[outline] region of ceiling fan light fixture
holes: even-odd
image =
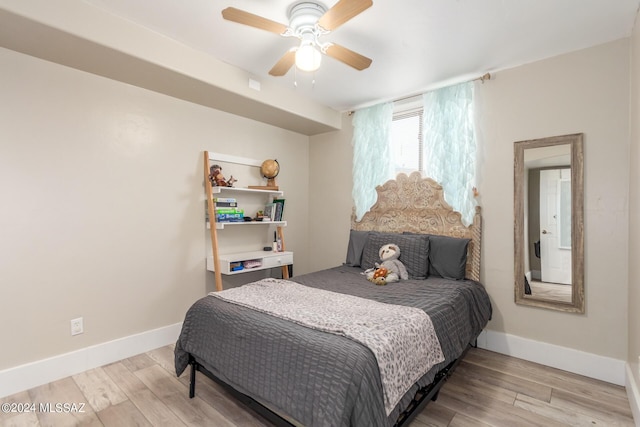
[[[311,43],[307,43],[303,42],[296,52],[295,57],[295,63],[297,68],[303,71],[312,72],[318,70],[320,66],[321,62],[322,55],[320,51]]]
[[[287,15],[290,21],[288,26],[252,13],[232,7],[225,8],[222,12],[223,19],[271,32],[284,37],[294,37],[302,40],[298,47],[291,47],[276,63],[268,73],[274,77],[283,76],[295,65],[298,70],[309,72],[313,72],[319,69],[321,62],[322,55],[327,55],[357,70],[364,70],[371,65],[372,60],[351,50],[337,44],[328,42],[324,43],[319,40],[367,9],[373,5],[373,0],[337,0],[329,10],[325,5],[317,0],[297,0],[288,8]]]

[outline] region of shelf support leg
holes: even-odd
[[[283,227],[279,226],[278,225],[277,230],[278,236],[281,242],[281,250],[285,252],[285,243],[284,238]],[[283,280],[284,279],[289,279],[289,269],[287,265],[285,265],[281,267]]]
[[[212,185],[209,179],[209,155],[208,151],[204,151],[204,177],[207,200],[207,206],[209,215],[210,231],[214,269],[216,287],[216,291],[220,291],[223,290],[222,278],[218,253],[218,245],[215,210],[213,202],[212,191]]]

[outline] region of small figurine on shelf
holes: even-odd
[[[226,181],[223,174],[222,173],[222,167],[216,164],[215,164],[210,167],[210,169],[209,180],[213,186],[227,186]]]
[[[227,181],[222,173],[222,166],[215,164],[210,167],[209,180],[213,186],[219,186],[232,187],[237,180],[232,175]]]

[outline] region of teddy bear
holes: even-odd
[[[378,285],[383,285],[390,283],[408,279],[408,273],[403,263],[399,260],[400,254],[400,248],[395,244],[386,244],[381,247],[379,251],[379,257],[382,262],[380,263],[375,263],[375,268],[367,269],[364,273],[368,280]]]
[[[223,186],[232,187],[237,180],[232,175],[227,181],[222,173],[222,167],[216,164],[215,164],[210,167],[209,179],[213,187],[214,186]]]
[[[210,167],[210,169],[209,180],[213,186],[227,186],[225,178],[223,174],[222,173],[222,167],[216,164],[215,164]]]

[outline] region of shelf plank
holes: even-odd
[[[230,155],[224,154],[222,153],[208,152],[208,157],[211,162],[215,163],[216,161],[221,162],[232,163],[250,166],[261,167],[262,161],[249,158]]]
[[[286,221],[253,221],[249,222],[216,222],[216,229],[223,229],[228,226],[245,226],[270,225],[285,226],[287,225]]]
[[[245,273],[273,268],[278,268],[293,264],[293,252],[287,251],[278,252],[268,251],[251,251],[246,252],[227,254],[219,254],[220,262],[220,269],[222,274],[227,275],[232,275]],[[262,265],[254,268],[231,271],[229,267],[229,263],[247,261],[249,260],[260,260]],[[213,264],[213,256],[207,257],[207,269],[210,271],[215,271]]]
[[[268,190],[254,189],[238,187],[234,187],[212,186],[212,194],[220,194],[225,192],[248,193],[261,194],[266,195],[279,196],[283,196],[284,192],[280,190]]]
[[[216,222],[216,229],[223,229],[230,226],[236,227],[241,226],[254,226],[275,225],[281,227],[287,227],[287,221],[252,221],[248,222],[244,222]],[[211,223],[207,222],[207,229],[210,229],[210,224]]]

